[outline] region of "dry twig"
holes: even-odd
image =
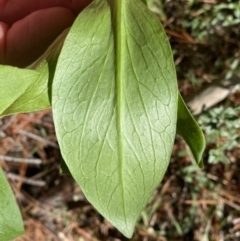
[[[15,181],[22,181],[23,183],[31,185],[36,186],[42,187],[46,185],[46,182],[45,181],[37,180],[33,180],[29,178],[23,177],[20,176],[12,173],[8,173],[7,175],[6,173],[7,178],[8,178]]]
[[[36,159],[30,158],[29,159],[25,158],[20,158],[9,156],[4,155],[0,155],[0,159],[1,159],[7,162],[23,163],[34,165],[39,165],[43,163],[44,162],[40,159]]]

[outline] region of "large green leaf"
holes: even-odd
[[[37,70],[20,69],[15,67],[10,66],[6,66],[0,65],[0,116],[4,116],[16,113],[23,112],[28,112],[40,110],[50,107],[50,103],[48,91],[48,70],[47,63],[43,62]]]
[[[140,0],[111,0],[111,9],[107,0],[96,0],[81,13],[70,30],[59,58],[53,83],[52,107],[57,136],[63,156],[69,169],[88,199],[97,209],[104,216],[126,236],[131,237],[140,214],[157,186],[162,179],[168,165],[176,131],[177,109],[177,85],[172,54],[167,37],[157,18],[147,8]]]
[[[21,235],[24,233],[24,229],[22,219],[20,212],[13,195],[11,188],[8,183],[2,170],[0,166],[0,240],[3,241],[8,241]]]
[[[189,111],[180,94],[179,92],[178,103],[178,107],[177,128],[177,134],[178,134],[183,137],[186,142],[190,148],[196,161],[199,166],[199,167],[203,167],[202,157],[205,147],[205,138],[203,133],[198,124],[195,120],[194,118]]]

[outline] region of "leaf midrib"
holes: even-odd
[[[123,30],[123,17],[122,19],[123,13],[123,0],[114,0],[116,1],[115,10],[115,36],[116,40],[113,42],[115,42],[115,46],[116,52],[115,51],[116,73],[115,79],[116,83],[116,96],[117,104],[116,102],[117,118],[117,124],[118,146],[118,156],[120,167],[120,180],[122,189],[123,207],[126,226],[127,224],[126,218],[125,197],[124,187],[123,168],[123,130],[122,132],[123,126],[122,127],[123,122],[122,109],[123,108],[122,104],[123,94],[123,86],[122,69],[123,65],[122,52],[123,51],[122,46],[123,40],[122,36]]]

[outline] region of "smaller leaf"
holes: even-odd
[[[55,70],[59,55],[61,51],[63,44],[68,33],[70,28],[67,28],[62,32],[48,48],[44,53],[44,54],[37,59],[33,64],[28,67],[30,69],[36,69],[40,66],[47,60],[49,73],[48,80],[48,93],[50,102],[51,102],[52,88],[52,84],[55,72]]]
[[[15,67],[9,66],[0,65],[0,116],[4,116],[22,112],[30,112],[45,109],[50,107],[50,103],[48,91],[48,66],[46,62],[43,62],[37,70],[20,69]]]
[[[146,5],[147,5],[147,1],[146,0],[142,0],[142,2]]]
[[[199,167],[203,168],[204,166],[203,162],[202,161],[202,157],[205,147],[205,138],[203,133],[198,124],[188,109],[179,92],[178,99],[178,103],[177,130],[177,134],[178,134],[183,137],[183,138],[186,142],[190,148],[196,161],[199,166]]]
[[[23,234],[24,233],[24,229],[21,215],[18,207],[16,204],[11,188],[8,183],[2,170],[0,166],[0,240],[2,241],[6,241],[11,240]]]
[[[72,175],[65,161],[62,159],[61,161],[60,172],[61,174]]]

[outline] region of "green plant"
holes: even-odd
[[[52,107],[57,136],[64,160],[70,172],[80,186],[89,201],[95,206],[97,210],[127,237],[131,237],[140,214],[157,186],[163,177],[168,165],[177,128],[178,133],[183,137],[190,147],[199,166],[203,166],[201,160],[205,144],[204,136],[183,101],[178,91],[174,64],[170,47],[167,37],[160,23],[141,0],[123,0],[119,1],[95,0],[77,18],[66,37],[62,35],[46,53],[33,65],[39,67],[35,70],[19,69],[7,66],[0,66],[1,103],[0,108],[2,116],[22,112],[27,112]],[[17,92],[13,90],[21,83]]]
[[[240,134],[239,130],[240,126],[239,120],[240,114],[240,106],[233,107],[229,107],[219,106],[205,112],[200,116],[199,121],[207,137],[206,139],[207,143],[212,145],[214,147],[209,150],[208,162],[211,164],[215,164],[219,162],[224,164],[229,163],[229,159],[226,154],[228,152],[240,146],[239,145]]]
[[[13,194],[9,185],[1,168],[0,169],[0,200],[0,231],[0,240],[4,241],[12,239],[19,235],[23,234],[23,225],[20,212],[15,202]]]

